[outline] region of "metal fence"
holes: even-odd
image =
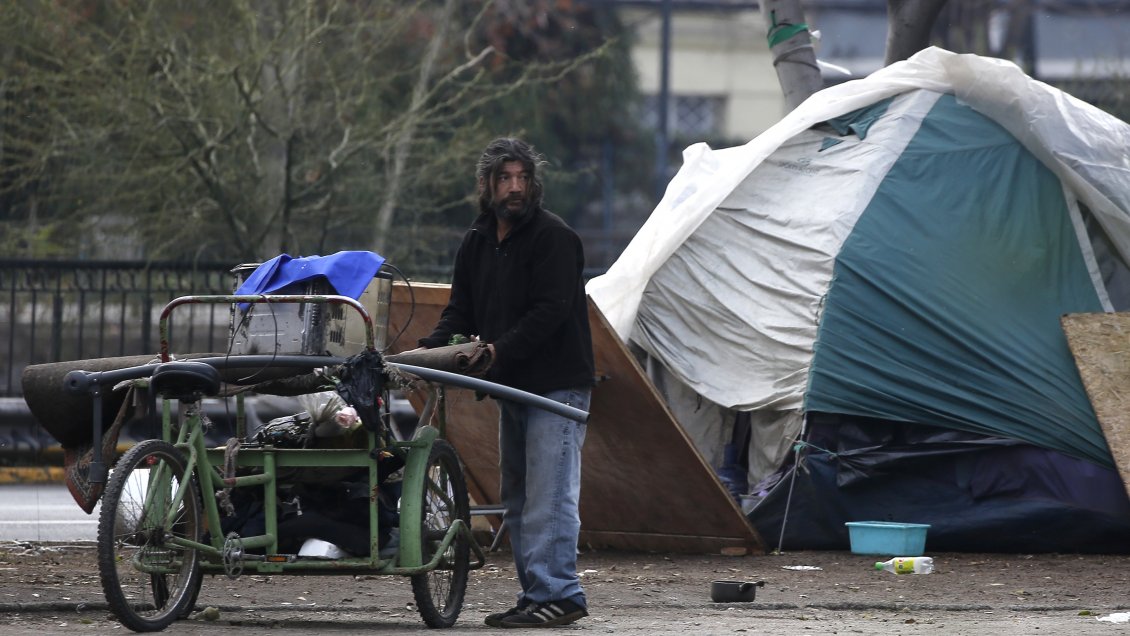
[[[157,354],[160,346],[159,317],[167,302],[184,295],[231,294],[237,286],[232,264],[202,263],[12,260],[0,260],[0,398],[23,398],[20,380],[24,367],[34,364],[109,357]],[[169,320],[170,342],[173,352],[222,353],[227,349],[232,317],[230,305],[195,304],[179,306]],[[413,280],[449,281],[450,268],[419,268],[409,274]],[[604,273],[604,268],[585,269],[585,279]]]
[[[232,293],[235,279],[230,264],[207,264],[63,261],[0,260],[0,391],[0,397],[21,397],[20,376],[28,364],[158,353],[160,341],[158,322],[162,309],[170,300],[183,295]],[[231,308],[225,305],[192,305],[170,319],[170,339],[176,342],[175,350],[204,352],[223,351],[227,346]]]
[[[171,300],[184,295],[231,294],[237,286],[232,264],[209,264],[17,260],[0,260],[0,467],[61,465],[61,454],[46,454],[58,445],[31,415],[23,399],[21,377],[24,369],[32,364],[138,355],[158,355],[161,335],[158,322],[163,309]],[[172,351],[202,353],[227,351],[233,310],[230,304],[187,304],[176,307],[169,322],[169,340]],[[248,404],[248,420],[262,421],[289,413],[287,404],[267,400]],[[450,269],[434,268],[412,273],[420,280],[449,281]],[[223,409],[211,414],[221,430],[227,410]],[[587,279],[604,272],[595,269],[584,272]],[[410,408],[400,415],[406,418],[414,417]]]

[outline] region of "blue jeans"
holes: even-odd
[[[587,426],[543,410],[500,399],[500,430],[501,501],[505,508],[504,517],[522,591],[518,597],[519,605],[569,599],[587,608],[585,596],[576,571],[576,558],[580,527],[579,506],[581,471],[581,452]],[[591,388],[550,391],[544,397],[587,411],[590,404]]]

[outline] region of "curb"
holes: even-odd
[[[0,485],[9,484],[56,484],[65,482],[65,468],[58,466],[6,466],[0,468]]]
[[[32,466],[23,465],[9,466],[0,466],[0,485],[9,484],[65,484],[66,474],[63,464],[65,450],[57,445],[39,450],[34,455],[26,454],[22,456],[15,455],[16,462],[42,462],[38,465]],[[134,442],[118,444],[115,450],[115,456],[119,457],[131,448]]]

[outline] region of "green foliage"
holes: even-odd
[[[236,262],[349,249],[375,249],[406,268],[446,265],[460,233],[473,216],[473,161],[490,137],[524,133],[554,161],[555,173],[550,205],[568,216],[590,204],[604,139],[629,147],[642,138],[629,114],[637,96],[625,41],[610,10],[571,2],[346,0],[274,2],[267,0],[18,0],[0,3],[0,240],[10,256],[42,257],[62,253],[100,258],[203,259]],[[632,190],[631,180],[617,178],[623,191]]]

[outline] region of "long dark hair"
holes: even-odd
[[[531,145],[520,139],[508,137],[502,137],[491,141],[484,150],[477,164],[476,176],[479,187],[479,210],[483,213],[493,211],[493,200],[494,182],[504,163],[514,161],[521,162],[530,177],[530,185],[527,195],[527,202],[531,209],[542,207],[543,186],[537,167],[546,163],[544,159]]]

